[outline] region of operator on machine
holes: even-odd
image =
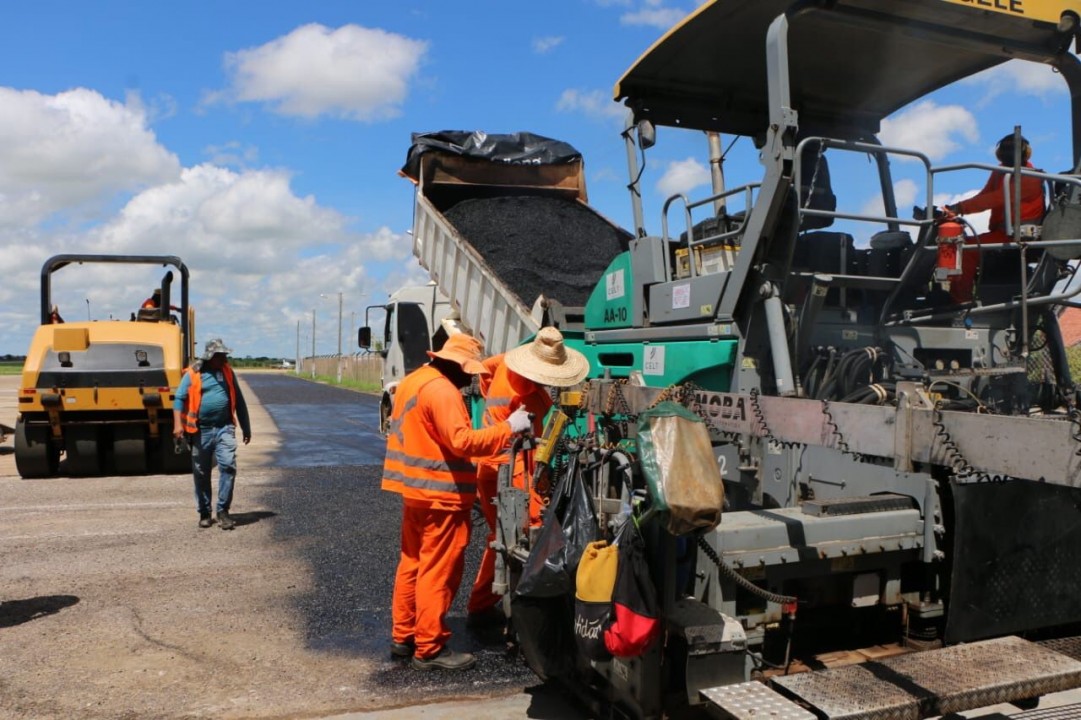
[[[1005,192],[1013,198],[1012,177],[1010,173],[992,172],[982,190],[976,195],[944,207],[947,212],[960,215],[976,213],[990,210],[988,231],[978,236],[977,241],[980,245],[1002,244],[1011,242],[1013,238],[1007,231],[1005,219]],[[1020,224],[1041,223],[1045,210],[1045,203],[1043,183],[1039,178],[1022,175],[1021,186]],[[954,302],[966,302],[972,299],[977,271],[980,265],[979,253],[966,252],[962,256],[962,274],[951,282],[950,292]],[[1014,163],[1015,141],[1012,133],[1002,138],[996,145],[995,155],[1001,166],[1012,167]],[[1021,161],[1024,168],[1035,169],[1031,161],[1032,147],[1025,138],[1021,136]],[[983,264],[983,276],[997,264],[991,257],[1004,258],[1004,253],[989,253]]]

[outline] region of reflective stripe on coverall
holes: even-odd
[[[484,361],[492,375],[481,379],[481,391],[485,398],[485,425],[505,423],[510,414],[520,406],[534,415],[533,435],[539,437],[543,430],[544,419],[552,405],[550,395],[545,388],[509,370],[502,362],[502,355]],[[492,592],[496,554],[491,547],[495,534],[497,508],[493,502],[498,490],[498,468],[509,461],[509,444],[497,453],[483,458],[475,458],[478,466],[477,481],[480,504],[488,529],[485,548],[467,606],[468,613],[481,612],[497,604],[501,596]],[[531,525],[539,525],[543,508],[541,498],[531,490],[529,508]],[[512,481],[515,487],[523,490],[526,486],[526,464],[520,456],[516,461]]]
[[[414,640],[416,657],[426,659],[439,653],[451,635],[443,620],[459,587],[470,530],[471,509],[476,495],[476,475],[470,457],[491,455],[506,445],[511,435],[508,423],[480,430],[473,430],[459,389],[433,366],[425,365],[403,379],[395,395],[381,488],[403,495],[401,550],[392,599],[392,641],[402,643]]]

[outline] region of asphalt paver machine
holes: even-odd
[[[555,620],[516,612],[516,578],[540,551],[537,530],[522,522],[523,498],[505,485],[500,492],[499,573],[513,630],[539,674],[566,682],[619,717],[656,718],[708,712],[718,717],[918,718],[1033,697],[1081,685],[1081,414],[1055,314],[1081,289],[1073,279],[1081,246],[1078,161],[1081,156],[1081,65],[1075,55],[1081,2],[1022,0],[754,0],[707,1],[652,46],[618,81],[614,96],[631,110],[626,132],[637,237],[611,263],[586,305],[583,347],[594,367],[587,385],[563,401],[575,421],[567,425],[552,473],[600,458],[612,468],[587,476],[599,534],[640,495],[648,508],[638,445],[639,416],[660,401],[677,401],[707,423],[725,500],[717,526],[678,536],[646,518],[641,527],[660,606],[661,636],[643,655],[596,660],[577,653],[561,665],[544,653],[565,652]],[[941,87],[1014,59],[1043,63],[1058,71],[1070,92],[1072,168],[1060,173],[977,164],[934,166],[921,148],[886,147],[878,140],[883,119]],[[658,233],[648,233],[638,191],[643,165],[660,127],[751,138],[760,156],[762,176],[695,200],[676,195],[665,204]],[[1007,220],[1018,203],[1020,175],[1035,175],[1048,184],[1049,210],[1041,228],[1009,226],[1010,243],[991,246],[934,212],[936,192],[948,174],[968,170],[1003,173]],[[830,183],[829,163],[848,154],[874,169],[874,203],[846,201]],[[922,210],[899,208],[890,163],[920,168]],[[958,298],[950,290],[960,265],[956,253],[979,260],[979,278],[971,297]]]

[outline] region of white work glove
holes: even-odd
[[[528,412],[523,408],[519,406],[508,418],[508,422],[511,428],[512,432],[516,434],[524,432],[532,428],[532,421]]]

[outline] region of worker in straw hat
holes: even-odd
[[[578,384],[588,375],[590,367],[587,358],[581,353],[565,346],[562,334],[554,326],[540,329],[533,341],[485,361],[485,365],[491,372],[490,377],[481,377],[481,389],[485,399],[485,425],[497,426],[513,413],[523,409],[533,415],[533,433],[538,436],[543,430],[543,422],[553,403],[549,388],[563,388]],[[478,493],[482,510],[488,525],[488,535],[484,553],[467,607],[467,625],[476,628],[501,624],[505,619],[498,606],[501,597],[491,591],[494,576],[495,552],[490,546],[495,537],[496,507],[493,502],[497,492],[499,466],[508,462],[509,445],[505,445],[496,452],[482,458],[476,458]],[[530,509],[530,523],[539,526],[544,505],[541,496],[531,486]],[[525,463],[515,467],[514,484],[523,490],[526,486]]]
[[[444,620],[460,585],[471,528],[471,514],[476,495],[476,470],[470,458],[492,455],[508,444],[512,434],[528,430],[531,424],[526,409],[506,415],[501,422],[479,430],[473,428],[460,390],[471,385],[473,376],[488,373],[481,361],[481,343],[466,333],[452,334],[440,350],[427,352],[432,360],[403,378],[394,396],[381,488],[403,495],[400,557],[392,597],[392,655],[403,659],[412,658],[412,666],[419,670],[464,670],[476,663],[472,654],[454,651],[447,645],[451,634]]]

